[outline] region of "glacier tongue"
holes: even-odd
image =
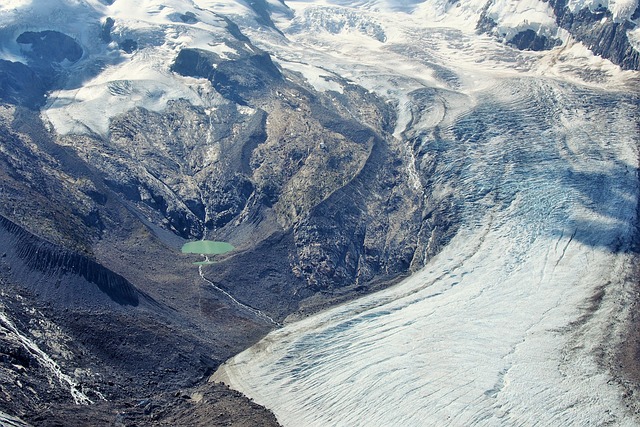
[[[401,113],[395,136],[411,142],[416,169],[432,204],[449,197],[459,222],[459,233],[421,270],[397,286],[284,326],[222,366],[211,380],[223,381],[274,411],[281,424],[293,426],[454,425],[635,425],[610,370],[611,356],[624,337],[624,323],[629,310],[630,272],[638,190],[637,96],[603,87],[624,80],[624,74],[589,61],[593,68],[583,68],[585,58],[561,57],[557,51],[544,55],[511,51],[459,28],[449,30],[437,23],[430,30],[387,33],[385,44],[351,33],[302,36],[297,22],[294,35],[306,51],[293,48],[279,51],[279,60],[322,66],[395,100]],[[305,15],[320,20],[321,12]],[[318,72],[308,71],[310,83]],[[560,77],[555,81],[538,73]]]
[[[440,129],[442,139],[428,142],[443,151],[443,168],[433,173],[436,180],[448,181],[460,199],[463,225],[455,238],[422,270],[396,287],[288,325],[228,362],[215,376],[273,410],[283,425],[557,425],[634,424],[620,400],[621,393],[596,355],[607,338],[606,329],[616,329],[626,314],[617,301],[626,291],[628,248],[637,199],[636,152],[631,124],[632,104],[597,105],[600,94],[557,84],[529,85],[526,96],[509,94],[527,86],[515,79],[492,89],[500,95],[482,97],[479,106],[448,129]],[[496,134],[491,138],[474,140],[474,126],[486,126],[482,136]],[[601,300],[591,297],[604,290]]]

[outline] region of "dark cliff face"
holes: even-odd
[[[556,17],[557,24],[571,33],[575,39],[583,43],[595,54],[610,60],[624,69],[631,70],[640,70],[640,53],[632,47],[627,35],[627,31],[634,28],[634,24],[628,21],[620,22],[615,22],[610,12],[605,9],[593,12],[588,9],[582,9],[573,14],[568,8],[565,0],[549,0],[549,4],[553,7]],[[638,16],[640,12],[638,8],[633,16]]]
[[[531,29],[527,29],[519,32],[504,42],[521,50],[541,51],[550,49],[561,44],[561,41],[556,39],[547,37],[536,32]],[[479,33],[494,34],[497,24],[491,17],[489,17],[487,12],[492,3],[490,0],[485,6],[476,25],[476,31]]]
[[[139,294],[133,285],[120,275],[113,272],[86,256],[65,249],[38,238],[4,217],[0,215],[0,246],[7,249],[2,253],[4,266],[10,266],[14,282],[35,282],[32,276],[27,278],[20,277],[21,271],[28,276],[36,272],[42,274],[42,279],[52,283],[54,287],[59,287],[62,280],[68,281],[74,276],[87,282],[88,286],[94,285],[113,301],[121,305],[128,305],[137,306],[139,302]]]
[[[538,35],[535,31],[528,29],[517,34],[507,42],[519,49],[524,50],[541,51],[550,49],[561,44],[559,40],[550,39],[544,36]]]
[[[62,63],[73,64],[80,60],[83,54],[83,50],[77,42],[67,35],[54,31],[43,31],[41,32],[24,32],[17,37],[16,42],[22,47],[24,55],[28,60],[28,64],[4,60],[0,60],[0,100],[4,102],[27,107],[34,110],[43,106],[46,100],[45,95],[49,90],[60,87],[61,81],[65,73]]]
[[[572,12],[567,5],[567,0],[545,0],[552,7],[557,25],[570,33],[575,40],[581,42],[595,54],[607,59],[626,70],[640,70],[640,52],[634,49],[629,40],[627,32],[635,28],[635,24],[627,20],[619,22],[615,21],[610,11],[603,7],[593,11],[587,8],[582,9]],[[504,42],[522,50],[531,50],[535,51],[548,50],[561,44],[561,41],[537,33],[530,28],[519,33]],[[488,16],[487,11],[494,1],[489,0],[484,8],[476,25],[476,29],[479,33],[494,34],[499,37],[503,36],[495,33],[496,23]],[[640,6],[631,17],[635,20],[640,14]]]
[[[221,59],[217,54],[197,49],[183,49],[178,55],[172,68],[173,71],[185,76],[206,78],[211,82],[216,91],[232,102],[242,105],[246,105],[249,98],[269,95],[265,92],[276,90],[282,80],[282,76],[266,52],[249,53],[230,59]]]
[[[21,34],[17,37],[16,42],[23,46],[23,52],[33,65],[40,67],[48,67],[54,63],[60,63],[67,61],[74,63],[82,58],[83,50],[79,44],[71,37],[56,31],[46,30],[48,31],[34,32],[28,31]]]
[[[19,417],[30,425],[99,426],[128,425],[211,425],[211,420],[220,423],[248,422],[252,425],[277,426],[276,418],[263,408],[221,385],[207,383],[207,379],[220,363],[220,349],[231,343],[223,338],[213,345],[205,330],[195,335],[177,321],[169,322],[148,312],[144,316],[127,310],[87,309],[72,307],[62,310],[45,298],[24,290],[21,285],[0,277],[2,300],[0,316],[0,391],[3,412]],[[87,405],[77,405],[72,398],[72,387],[56,374],[63,373],[75,382],[75,387],[92,402]],[[0,425],[4,420],[0,415]]]
[[[19,62],[13,62],[4,60],[0,60],[0,100],[7,103],[25,106],[34,110],[45,104],[45,95],[48,89],[47,85],[38,74],[26,65]]]

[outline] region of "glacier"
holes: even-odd
[[[518,51],[476,33],[468,26],[469,7],[439,14],[433,3],[411,2],[395,9],[392,2],[347,2],[289,2],[297,17],[276,22],[293,42],[284,46],[265,36],[260,41],[285,66],[306,74],[315,87],[322,72],[333,73],[388,98],[399,110],[395,136],[406,141],[417,186],[429,183],[428,204],[450,198],[460,220],[456,236],[421,270],[394,287],[285,325],[226,363],[210,379],[222,381],[272,410],[284,426],[458,425],[637,425],[637,419],[624,401],[625,389],[613,366],[617,349],[623,342],[633,294],[638,190],[637,73],[624,72],[569,39],[562,46],[543,53]],[[358,16],[357,25],[336,25],[336,12],[345,7],[344,17]],[[538,2],[530,2],[538,15]]]

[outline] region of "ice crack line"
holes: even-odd
[[[0,312],[0,327],[4,329],[8,330],[14,334],[23,346],[30,353],[47,369],[58,379],[61,384],[67,384],[75,403],[85,405],[95,403],[87,397],[80,389],[79,385],[69,376],[65,374],[57,363],[47,354],[42,350],[31,340],[22,334],[3,312]],[[99,393],[98,396],[104,399]]]
[[[563,248],[562,253],[559,258],[556,262],[555,266],[557,267],[560,262],[564,257],[566,253],[568,247],[571,243],[575,236],[577,232],[577,228],[576,230],[575,228],[572,234],[567,242]]]
[[[232,295],[228,292],[221,288],[215,285],[212,281],[205,277],[202,267],[202,265],[199,265],[199,274],[201,278],[215,289],[223,294],[229,298],[233,303],[246,310],[252,313],[258,317],[266,320],[276,326],[281,326],[280,323],[276,322],[273,318],[268,315],[260,310],[249,306],[239,301]]]

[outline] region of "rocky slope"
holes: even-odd
[[[44,150],[60,148],[47,140],[32,140],[23,134],[12,134],[2,141],[11,154],[4,157],[3,180],[4,210],[0,222],[2,298],[1,328],[3,333],[0,377],[5,411],[36,425],[84,425],[88,419],[100,414],[92,423],[111,425],[122,417],[124,425],[169,419],[196,389],[220,362],[258,338],[273,326],[249,313],[239,311],[204,282],[189,258],[179,253],[180,239],[160,241],[149,222],[117,196],[81,162],[63,149],[48,157]],[[202,393],[216,393],[218,403],[202,408],[203,414],[224,413],[221,419],[236,420],[269,419],[269,415],[230,393],[212,386],[204,389]],[[75,404],[107,402],[94,411],[90,405],[79,414]],[[145,409],[138,402],[145,399],[162,402]],[[37,123],[38,117],[25,110],[26,115]],[[55,168],[48,168],[47,160],[55,163]],[[19,128],[14,117],[13,131]]]
[[[78,39],[53,30],[13,32],[12,37],[25,56],[25,63],[3,61],[2,152],[2,206],[3,354],[2,389],[7,400],[1,409],[36,425],[82,425],[88,417],[102,423],[195,423],[226,422],[267,425],[274,418],[219,385],[206,385],[206,378],[221,362],[259,338],[275,325],[238,305],[208,284],[212,283],[279,322],[297,309],[300,301],[333,288],[356,287],[362,290],[374,279],[392,280],[410,266],[422,216],[419,196],[413,195],[403,172],[403,149],[390,135],[394,120],[392,108],[360,87],[345,87],[344,93],[317,93],[298,75],[283,72],[266,53],[253,46],[234,24],[225,20],[225,44],[238,53],[231,56],[194,48],[179,48],[163,73],[196,85],[207,105],[176,97],[157,111],[143,103],[110,118],[105,133],[86,124],[65,133],[57,119],[52,125],[38,114],[50,90],[74,88],[74,69],[92,76],[98,65],[90,50],[106,49],[143,56],[156,49],[153,32],[140,32],[133,43],[126,37],[111,48],[120,21],[108,19],[90,28],[93,43],[103,42],[105,46],[80,47]],[[239,250],[200,272],[179,249],[185,239],[206,237],[231,241]],[[110,80],[105,86],[112,100],[136,96],[138,81]],[[412,236],[392,225],[408,218],[413,225]],[[176,29],[194,24],[180,19]],[[61,97],[49,102],[55,112]],[[74,404],[92,403],[80,412]]]
[[[551,0],[544,2],[525,2],[518,6],[516,16],[521,15],[515,22],[520,21],[517,25],[506,25],[502,20],[514,23],[513,16],[504,17],[504,2],[491,0],[486,3],[477,25],[478,31],[494,35],[501,38],[520,49],[541,51],[548,50],[563,44],[567,34],[577,41],[582,43],[595,54],[610,60],[624,69],[640,70],[640,54],[637,48],[637,22],[640,17],[640,9],[637,2],[611,2],[611,8],[607,7],[606,2],[578,2],[563,0]]]

